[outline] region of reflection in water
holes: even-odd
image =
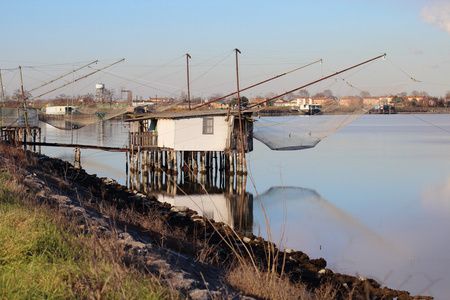
[[[150,171],[144,167],[144,170],[136,172],[129,171],[129,186],[134,189],[142,191],[147,194],[153,195],[161,202],[165,202],[175,206],[186,206],[195,211],[200,215],[214,220],[217,222],[224,222],[236,230],[251,232],[253,224],[253,195],[245,191],[246,179],[246,175],[229,175],[219,170],[209,171],[203,174],[190,171],[172,175],[162,171]]]
[[[280,174],[273,171],[273,167],[282,166],[283,181],[292,186],[314,186],[326,199],[307,189],[301,189],[304,196],[287,200],[286,240],[283,246],[303,251],[313,258],[324,257],[333,271],[354,275],[358,273],[376,279],[390,287],[408,290],[413,294],[433,295],[438,299],[446,299],[450,292],[450,259],[448,250],[450,246],[446,231],[450,227],[449,208],[450,126],[448,115],[419,115],[426,123],[410,115],[399,114],[395,115],[365,115],[339,132],[329,137],[312,150],[305,151],[275,152],[258,142],[248,161],[251,168],[255,189],[268,190],[276,182],[280,182]],[[81,165],[89,173],[116,179],[121,184],[129,186],[128,178],[123,171],[127,162],[126,156],[122,153],[81,149]],[[73,132],[42,125],[43,141],[66,143],[98,144],[100,140],[94,125],[86,126]],[[282,193],[272,191],[263,200],[273,233],[283,227],[285,216]],[[104,125],[104,146],[122,147],[127,145],[129,123],[106,121]],[[208,201],[216,195],[224,198],[231,194],[224,186],[237,190],[235,177],[232,185],[212,172],[204,183],[221,188],[221,192],[209,191],[209,198],[201,187],[199,175],[195,180],[198,191],[192,191],[187,195],[201,195]],[[265,227],[263,214],[258,203],[253,204],[250,197],[243,206],[249,211],[247,224],[255,223],[254,233],[258,234],[257,226]],[[160,185],[166,198],[174,198],[166,194],[168,177],[165,173],[153,174],[148,173],[148,184],[144,187],[158,195],[157,187],[151,185]],[[43,153],[70,161],[74,159],[74,149],[42,147]],[[222,200],[227,209],[242,202],[238,199]],[[181,186],[186,181],[180,173],[175,180]],[[343,214],[332,214],[334,203]],[[378,247],[387,241],[395,247]],[[219,199],[209,202],[218,207]],[[177,197],[184,195],[175,187]],[[198,207],[206,207],[206,203],[200,201]],[[218,219],[218,213],[214,211],[214,217]],[[140,182],[145,174],[143,169]],[[162,179],[155,180],[156,175]],[[233,208],[235,212],[241,209]],[[380,240],[378,235],[386,240]]]
[[[330,202],[315,191],[311,189],[296,187],[272,187],[267,191],[260,195],[260,197],[265,209],[273,212],[280,209],[280,201],[284,200],[288,209],[287,222],[288,226],[294,226],[296,232],[296,236],[301,235],[301,240],[308,236],[312,240],[307,242],[315,244],[319,242],[318,249],[326,245],[328,239],[334,239],[339,235],[345,235],[348,243],[352,243],[353,237],[358,237],[363,240],[364,244],[383,249],[392,248],[389,242],[367,227],[360,221]],[[275,222],[286,221],[277,218]],[[296,212],[294,216],[288,212]]]
[[[421,201],[424,206],[428,209],[436,212],[445,213],[450,213],[450,177],[446,179],[446,180],[431,186],[426,187],[422,192],[421,197]]]

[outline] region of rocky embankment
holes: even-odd
[[[240,299],[248,298],[227,285],[224,279],[227,268],[234,261],[236,254],[248,259],[247,253],[252,253],[253,258],[265,266],[268,248],[277,251],[275,245],[251,234],[236,233],[226,225],[205,219],[193,211],[186,208],[174,207],[159,202],[153,197],[129,190],[112,180],[87,174],[83,169],[77,169],[63,160],[30,154],[35,161],[35,166],[27,168],[24,184],[43,201],[56,205],[64,213],[77,216],[81,227],[94,228],[105,234],[117,236],[117,241],[131,254],[133,260],[157,275],[164,283],[191,299],[231,298]],[[336,273],[326,267],[326,262],[323,258],[311,259],[301,251],[288,250],[279,254],[273,263],[285,272],[294,283],[300,281],[312,290],[324,284],[332,284],[337,290],[338,299],[360,299],[431,299],[428,297],[411,297],[408,292],[390,289],[369,278],[352,276]],[[142,225],[142,220],[132,215],[156,214],[172,232],[181,232],[184,239],[179,239]],[[199,262],[199,252],[203,257]]]

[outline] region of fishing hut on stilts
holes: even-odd
[[[0,75],[0,79],[3,107],[0,108],[0,131],[1,141],[15,145],[23,144],[25,145],[29,142],[34,142],[41,141],[41,130],[39,126],[39,122],[37,109],[30,108],[28,107],[23,86],[22,70],[19,66],[21,83],[21,95],[23,107],[15,107],[7,108],[5,98],[4,100],[3,83],[1,79],[1,73]],[[33,149],[29,149],[36,151],[36,145]]]
[[[126,120],[132,124],[129,136],[129,153],[128,161],[130,173],[136,176],[147,176],[147,172],[164,172],[169,175],[176,176],[180,172],[184,172],[193,177],[200,176],[200,180],[215,171],[219,171],[227,175],[236,176],[246,175],[245,153],[253,151],[253,120],[250,113],[243,114],[240,119],[238,114],[231,111],[176,111],[172,112],[153,113],[129,116]]]
[[[26,145],[29,141],[35,143],[41,141],[41,129],[39,126],[38,113],[36,109],[28,108],[26,110],[23,108],[0,108],[0,114],[1,118],[0,122],[1,126],[1,141],[7,143],[17,146],[20,144]],[[33,149],[30,150],[36,151],[36,145]]]

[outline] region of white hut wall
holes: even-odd
[[[166,148],[170,148],[174,149],[175,143],[175,120],[173,119],[160,119],[158,120],[157,131],[157,136],[158,134],[157,143],[158,147]]]
[[[229,122],[225,116],[209,116],[205,117],[186,118],[172,119],[162,119],[158,121],[158,147],[168,147],[173,149],[176,151],[225,151],[227,148],[227,142],[230,130],[229,127]]]

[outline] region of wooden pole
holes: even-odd
[[[21,90],[23,102],[24,110],[24,114],[26,129],[28,138],[31,143],[31,134],[28,119],[28,114],[27,105],[24,92],[23,83],[22,70],[20,65],[19,67],[21,83]]]
[[[188,54],[186,54],[187,70],[187,97],[189,110],[191,110],[190,97],[190,88],[189,71],[189,58],[191,58],[192,57]]]
[[[242,163],[239,159],[239,164],[245,164],[245,149],[244,138],[242,120],[242,110],[239,87],[239,82],[238,61],[238,52],[241,53],[238,49],[234,49],[236,50],[236,70],[237,86],[238,106],[239,127],[239,136],[240,144],[238,144],[238,150],[240,146],[240,148],[242,155]],[[235,163],[238,164],[238,162]]]
[[[355,65],[353,66],[337,72],[324,77],[297,88],[271,98],[265,100],[255,104],[247,106],[244,110],[248,110],[252,108],[273,100],[286,95],[294,92],[301,89],[319,82],[347,71],[362,65],[375,60],[386,56],[386,52],[384,54]]]
[[[0,68],[0,81],[1,95],[3,106],[4,107],[6,106],[6,102],[4,92],[4,88],[2,79],[1,70]]]

